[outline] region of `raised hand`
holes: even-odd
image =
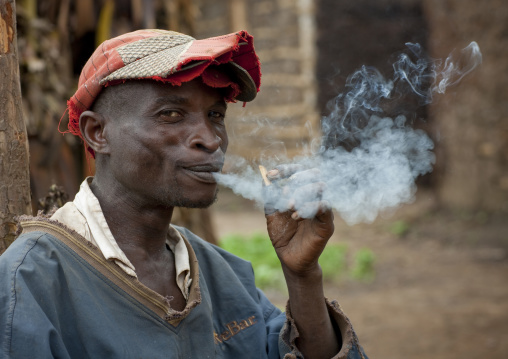
[[[321,199],[325,186],[320,180],[319,171],[315,169],[305,169],[296,165],[285,165],[269,171],[265,183],[265,212],[268,232],[275,250],[281,262],[289,293],[291,314],[299,333],[295,343],[305,358],[331,358],[339,352],[342,340],[340,332],[335,333],[325,302],[323,290],[322,275],[318,260],[334,230],[333,214],[326,202]]]
[[[303,276],[309,272],[318,269],[318,259],[334,231],[333,214],[326,202],[321,200],[321,194],[326,187],[320,180],[318,169],[305,169],[297,165],[282,165],[267,173],[267,177],[272,183],[265,187],[266,204],[265,209],[268,231],[270,238],[283,267],[296,275]]]

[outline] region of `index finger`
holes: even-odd
[[[282,165],[278,165],[273,169],[267,172],[267,177],[271,180],[275,180],[289,177],[296,173],[304,170],[305,168],[303,165],[299,164],[284,164]]]

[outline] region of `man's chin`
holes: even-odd
[[[184,198],[179,198],[179,200],[174,203],[175,208],[176,207],[191,208],[200,208],[202,209],[210,207],[211,205],[217,201],[218,187],[214,192],[213,196],[207,197],[203,197],[198,199]]]
[[[178,205],[178,207],[191,208],[197,208],[204,209],[209,207],[218,200],[217,199],[216,195],[212,200],[206,201],[198,201],[200,202],[192,201],[185,201],[180,204],[182,205]]]

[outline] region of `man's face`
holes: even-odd
[[[224,119],[227,106],[219,90],[206,86],[199,78],[178,87],[154,81],[134,81],[111,87],[109,91],[114,90],[115,98],[105,129],[105,134],[110,147],[109,170],[115,180],[132,200],[148,205],[160,205],[166,207],[206,207],[213,203],[216,197],[217,187],[213,174],[221,171],[228,142]]]

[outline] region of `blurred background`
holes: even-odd
[[[99,43],[111,37],[140,28],[164,28],[183,32],[200,39],[246,29],[253,35],[262,66],[262,90],[254,103],[231,105],[227,121],[230,138],[230,167],[238,156],[253,160],[280,153],[291,158],[319,137],[321,118],[328,114],[328,102],[343,91],[347,76],[363,65],[374,66],[390,78],[395,56],[405,49],[405,42],[420,43],[431,58],[445,58],[453,49],[462,49],[474,40],[480,45],[484,63],[455,87],[425,107],[410,97],[390,107],[390,114],[405,113],[414,127],[422,129],[434,140],[437,159],[433,172],[418,179],[417,200],[377,219],[374,223],[349,226],[336,216],[336,232],[321,262],[326,278],[326,295],[337,299],[351,319],[367,354],[372,358],[452,358],[473,357],[508,358],[508,7],[503,0],[358,0],[353,2],[344,0],[16,0],[19,54],[24,116],[29,137],[32,209],[46,209],[56,202],[73,198],[85,176],[93,174],[93,164],[85,160],[82,143],[71,135],[62,136],[57,130],[69,97],[74,93],[81,68]],[[179,210],[175,221],[186,226],[213,243],[217,243],[253,262],[260,285],[277,305],[283,308],[286,296],[276,259],[269,255],[263,213],[252,203],[222,188],[217,205],[206,211]],[[64,116],[59,128],[67,129]]]

